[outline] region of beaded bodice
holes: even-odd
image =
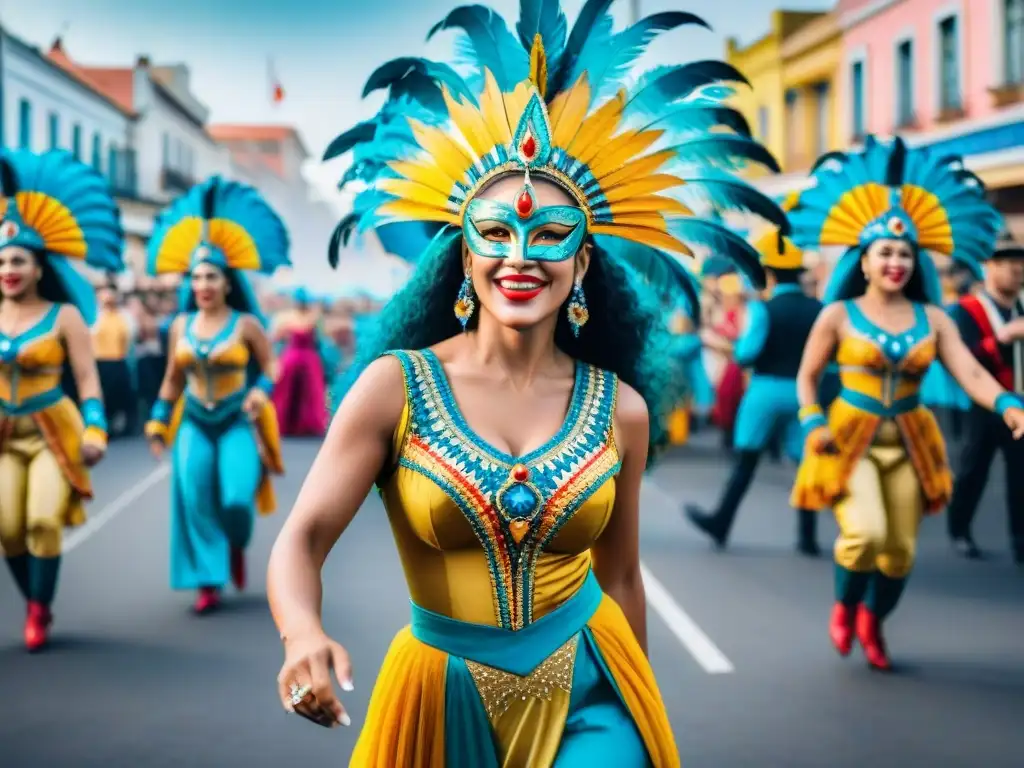
[[[843,399],[885,417],[917,407],[921,380],[936,356],[936,341],[930,327],[924,305],[914,304],[915,324],[902,333],[889,333],[868,319],[854,301],[845,301],[850,332],[840,342],[837,352]]]
[[[187,394],[209,407],[244,391],[246,384],[246,372],[249,359],[249,350],[241,335],[240,313],[234,312],[221,330],[210,339],[200,339],[195,332],[195,313],[187,316],[183,332],[177,342],[174,354],[176,364],[187,373]]]
[[[22,333],[11,336],[0,333],[0,410],[12,413],[30,412],[51,404],[63,396],[61,380],[66,354],[57,327],[60,305],[55,303],[36,324]]]
[[[579,362],[568,414],[560,431],[540,448],[516,458],[487,444],[470,428],[458,408],[440,361],[430,350],[419,352],[393,352],[403,365],[407,394],[406,409],[396,442],[396,470],[380,482],[414,600],[434,603],[424,606],[462,620],[481,620],[482,612],[472,593],[486,569],[495,625],[518,630],[536,618],[538,601],[550,610],[571,596],[590,568],[590,548],[608,521],[614,499],[614,478],[621,464],[613,436],[613,416],[618,383],[615,375]]]

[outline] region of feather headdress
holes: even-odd
[[[861,152],[854,154],[832,152],[820,157],[811,172],[816,184],[801,193],[798,205],[789,215],[794,243],[803,248],[814,250],[829,246],[843,246],[850,249],[844,259],[855,258],[861,249],[878,239],[901,239],[912,243],[920,250],[922,264],[927,274],[929,296],[937,291],[937,280],[931,279],[935,269],[928,252],[933,251],[952,257],[980,276],[980,263],[991,254],[1002,218],[985,198],[985,187],[977,176],[965,168],[960,157],[939,155],[927,149],[909,149],[900,137],[885,143],[869,135]],[[833,273],[826,296],[836,295],[851,270],[841,262]]]
[[[26,150],[2,150],[0,157],[0,247],[19,246],[44,253],[67,294],[67,299],[77,306],[88,324],[95,320],[95,291],[67,260],[79,260],[98,270],[117,273],[123,269],[124,234],[120,221],[120,211],[104,177],[93,168],[75,159],[72,154],[62,150],[52,150],[40,155]]]
[[[256,271],[268,274],[280,267],[289,265],[289,237],[283,221],[257,190],[247,185],[213,176],[179,198],[160,214],[148,245],[148,269],[151,274],[188,273],[196,263],[207,262],[231,269]]]
[[[531,205],[528,178],[540,176],[561,186],[585,213],[589,234],[619,238],[669,254],[691,255],[690,244],[707,246],[732,259],[758,284],[764,281],[756,251],[742,238],[715,220],[697,215],[698,210],[747,210],[787,230],[786,217],[775,203],[732,173],[751,162],[779,170],[769,151],[752,139],[745,118],[723,102],[734,92],[726,83],[747,83],[739,72],[724,62],[704,61],[654,69],[629,87],[625,81],[637,59],[658,34],[686,25],[708,26],[691,13],[676,11],[655,14],[618,33],[612,30],[611,0],[587,0],[571,32],[558,0],[520,0],[520,19],[514,34],[497,12],[480,5],[457,7],[429,33],[458,27],[463,33],[459,46],[465,76],[448,65],[410,56],[386,63],[371,76],[363,93],[388,88],[390,97],[377,116],[343,133],[326,149],[325,160],[353,151],[353,164],[340,184],[362,181],[370,186],[357,197],[354,212],[335,229],[329,255],[334,264],[338,248],[353,232],[405,221],[461,226],[467,204],[490,181],[505,174],[522,173],[528,181],[516,202],[524,212]]]

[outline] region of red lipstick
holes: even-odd
[[[884,275],[894,282],[899,283],[905,279],[907,275],[907,270],[900,268],[893,268],[884,270]]]
[[[544,281],[532,275],[506,275],[494,281],[500,293],[507,299],[514,302],[527,302],[537,297],[548,284]]]

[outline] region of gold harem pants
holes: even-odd
[[[840,532],[834,547],[835,563],[853,572],[879,571],[885,576],[896,579],[905,578],[911,570],[915,559],[918,530],[925,506],[921,485],[895,422],[883,421],[879,426],[874,441],[863,458],[858,462],[848,482],[848,494],[834,509]]]
[[[0,545],[5,556],[12,557],[27,553],[40,558],[52,558],[61,555],[62,535],[73,490],[31,416],[14,417],[12,430],[0,455]]]

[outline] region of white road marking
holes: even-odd
[[[168,461],[155,469],[106,505],[97,513],[88,515],[88,519],[84,525],[68,533],[64,538],[63,553],[67,554],[84,543],[118,515],[139,499],[151,488],[165,479],[170,474],[170,465]]]
[[[709,674],[727,674],[735,671],[732,663],[675,600],[670,593],[652,573],[646,565],[641,562],[641,569],[648,604],[655,610],[670,630],[704,670]]]
[[[678,640],[708,674],[728,674],[735,671],[732,663],[674,598],[668,589],[658,580],[647,566],[641,562],[641,569],[648,603]],[[642,484],[642,492],[650,496],[659,507],[663,507],[670,513],[678,514],[681,505],[674,497],[649,478],[645,478]]]

